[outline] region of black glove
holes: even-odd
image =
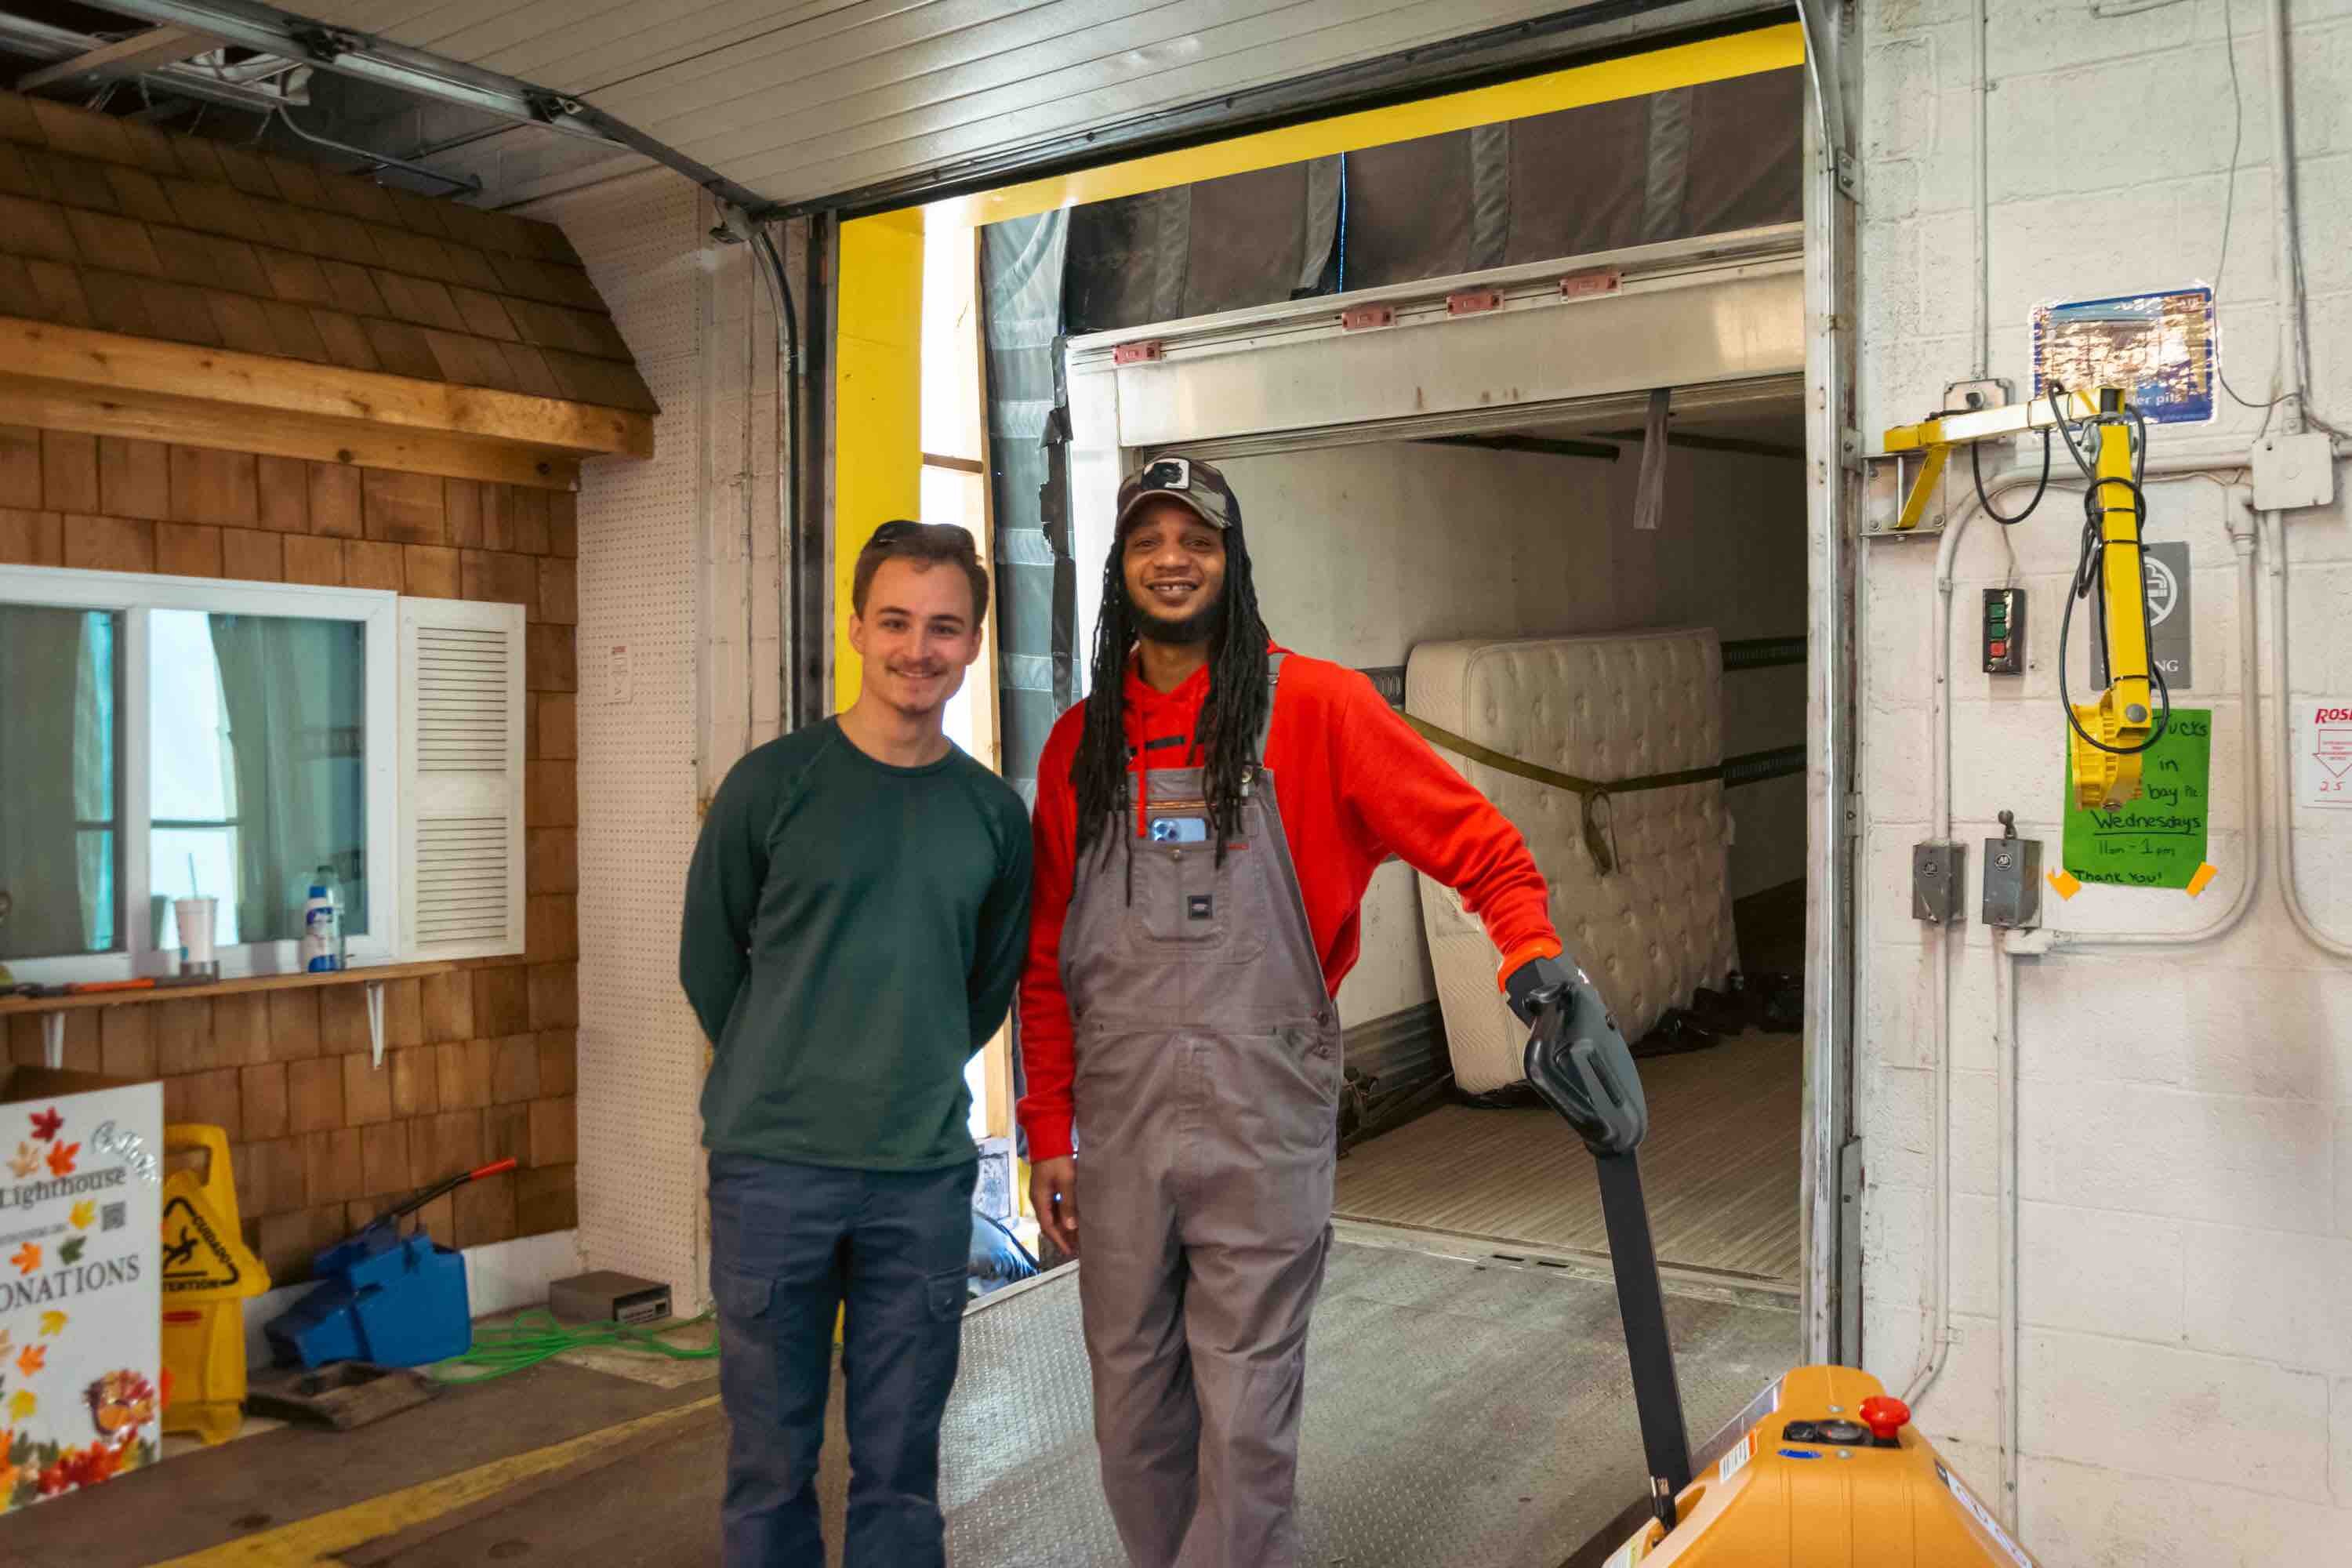
[[[1638,1148],[1647,1131],[1647,1110],[1639,1074],[1605,1001],[1586,975],[1564,959],[1540,959],[1523,965],[1505,981],[1513,1009],[1532,1030],[1522,1058],[1527,1079],[1541,1099],[1570,1123],[1598,1158],[1627,1154]],[[1544,1005],[1557,1006],[1554,1024],[1538,1026],[1534,1014]]]
[[[1568,991],[1577,977],[1556,957],[1542,957],[1520,965],[1507,977],[1505,986],[1510,1007],[1521,1023],[1532,1026],[1535,1021],[1536,998],[1541,994]]]

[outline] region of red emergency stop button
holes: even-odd
[[[1876,1445],[1895,1447],[1900,1429],[1911,1420],[1911,1412],[1902,1399],[1882,1394],[1867,1397],[1860,1403],[1859,1411],[1863,1420],[1871,1429]]]

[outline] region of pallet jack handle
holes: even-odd
[[[1648,1114],[1637,1068],[1615,1022],[1589,979],[1578,970],[1572,982],[1529,996],[1535,1020],[1524,1056],[1525,1076],[1539,1096],[1576,1131],[1594,1157],[1650,1482],[1652,1513],[1670,1531],[1676,1521],[1675,1500],[1691,1479],[1690,1448],[1668,1331],[1653,1236],[1638,1167],[1638,1148],[1647,1132]]]

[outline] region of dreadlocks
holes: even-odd
[[[1238,823],[1244,784],[1268,708],[1267,634],[1255,596],[1249,553],[1238,525],[1223,531],[1227,564],[1209,654],[1209,688],[1192,743],[1192,758],[1202,762],[1209,822],[1219,866],[1225,857],[1227,837]],[[1102,596],[1081,736],[1072,770],[1076,803],[1076,857],[1080,864],[1108,822],[1129,813],[1129,753],[1124,721],[1126,665],[1139,635],[1123,571],[1123,538],[1115,538],[1104,569]],[[1124,831],[1131,900],[1133,830]]]

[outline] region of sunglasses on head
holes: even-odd
[[[912,539],[947,539],[967,551],[976,551],[974,537],[968,529],[959,524],[921,522],[898,520],[883,523],[870,537],[866,548],[886,547]]]

